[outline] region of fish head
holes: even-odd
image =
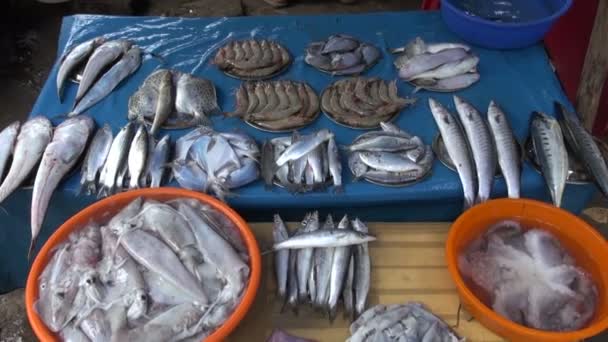
[[[60,331],[68,322],[68,318],[70,315],[73,304],[74,298],[77,292],[77,288],[76,284],[71,284],[67,286],[57,286],[52,289],[49,297],[50,307],[50,321],[46,322],[51,330],[55,332]]]
[[[135,320],[139,318],[144,316],[147,312],[148,306],[148,296],[146,292],[141,289],[136,289],[131,295],[131,303],[127,311],[127,318],[130,320]]]
[[[97,303],[101,302],[103,297],[103,287],[100,281],[98,272],[94,270],[87,270],[82,274],[79,286],[84,289],[85,294],[91,299]]]

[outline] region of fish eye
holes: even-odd
[[[56,296],[63,299],[64,297],[65,299],[65,293],[63,292],[58,292],[57,291]]]
[[[145,294],[141,294],[143,295],[140,295],[140,299],[141,301],[145,301],[147,300],[147,296]]]

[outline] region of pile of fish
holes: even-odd
[[[352,144],[346,147],[349,154],[348,164],[356,180],[362,178],[377,184],[397,186],[414,182],[426,176],[431,169],[433,161],[433,153],[430,145],[425,145],[421,139],[402,130],[393,124],[381,122],[382,130],[364,133],[355,139]]]
[[[483,235],[469,245],[459,257],[459,269],[465,280],[486,293],[480,293],[480,298],[488,298],[488,304],[497,313],[515,322],[532,328],[553,331],[568,331],[581,329],[591,320],[594,315],[598,299],[597,289],[589,275],[583,270],[575,265],[575,261],[551,233],[537,228],[524,229],[517,221],[501,221],[493,226]]]
[[[375,64],[381,57],[380,51],[374,46],[360,41],[354,37],[342,34],[330,35],[325,41],[318,41],[310,43],[306,50],[305,62],[319,70],[334,75],[353,75],[360,74]]]
[[[81,191],[88,195],[97,193],[98,197],[104,197],[121,191],[125,189],[134,189],[147,186],[158,187],[162,185],[166,177],[166,171],[171,152],[171,143],[168,135],[155,143],[154,139],[148,132],[146,126],[142,124],[138,126],[133,122],[129,122],[114,137],[110,126],[106,124],[97,132],[92,140],[83,164],[81,174]]]
[[[460,120],[456,119],[443,105],[431,98],[429,100],[430,109],[441,134],[441,138],[449,156],[450,163],[455,166],[460,178],[464,193],[464,203],[465,209],[470,207],[477,203],[486,202],[490,197],[498,163],[506,181],[509,198],[518,198],[520,194],[520,180],[521,168],[519,148],[505,114],[493,100],[489,105],[487,122],[473,106],[457,96],[454,96],[454,101]]]
[[[366,129],[378,127],[379,123],[390,121],[399,114],[402,109],[415,103],[415,99],[409,98],[403,98],[399,96],[396,81],[388,82],[378,78],[372,78],[356,77],[336,81],[323,91],[321,102],[321,108],[331,119],[338,123],[353,128],[359,128]]]
[[[419,37],[402,47],[391,51],[400,54],[394,61],[394,65],[399,71],[399,76],[420,88],[437,91],[453,91],[465,88],[477,82],[480,77],[476,67],[479,62],[479,58],[471,53],[469,46],[458,43],[426,43]]]
[[[62,56],[56,80],[58,98],[61,102],[66,81],[71,77],[75,78],[75,75],[84,64],[73,108],[69,116],[81,114],[107,96],[125,79],[137,70],[141,63],[141,50],[130,41],[126,40],[107,40],[103,37],[97,37],[74,46]]]
[[[458,342],[464,341],[442,320],[427,310],[421,303],[413,302],[409,302],[405,304],[383,305],[380,304],[366,310],[356,321],[351,324],[350,329],[351,336],[346,342],[380,341],[387,342],[409,341]]]
[[[202,125],[210,126],[211,122],[208,116],[220,113],[215,86],[211,81],[175,70],[159,69],[147,77],[135,93],[130,97],[128,107],[128,120],[134,120],[145,121],[151,125],[151,135],[156,135],[160,128],[179,129]]]
[[[214,58],[213,63],[223,72],[232,77],[245,80],[261,80],[270,78],[282,72],[289,66],[292,61],[290,54],[282,45],[275,41],[250,39],[242,40],[232,41],[218,50]]]
[[[249,279],[248,255],[238,230],[229,219],[211,207],[192,199],[175,199],[165,203],[137,198],[106,222],[91,222],[81,229],[72,233],[66,241],[55,248],[49,261],[38,280],[39,297],[34,304],[36,312],[51,331],[70,341],[176,341],[192,337],[202,340],[223,324],[240,301]]]
[[[327,312],[332,322],[336,316],[338,303],[341,298],[344,305],[345,313],[353,319],[359,316],[365,309],[370,288],[371,267],[368,242],[376,240],[374,236],[369,235],[367,226],[358,219],[351,221],[345,215],[336,227],[330,214],[321,227],[317,211],[306,215],[300,226],[294,233],[290,234],[285,224],[279,215],[275,215],[273,232],[275,257],[275,266],[278,295],[295,311],[298,304],[309,302],[316,308]]]
[[[68,119],[54,128],[51,122],[45,117],[34,117],[21,125],[17,122],[11,124],[0,133],[0,171],[4,171],[9,160],[12,159],[9,169],[0,186],[0,203],[4,200],[22,184],[31,173],[35,172],[35,178],[32,196],[31,215],[31,240],[27,258],[31,258],[52,194],[60,182],[73,168],[80,158],[95,127],[94,122],[89,116],[82,116]]]
[[[539,164],[555,206],[560,206],[563,193],[570,171],[577,166],[574,162],[580,160],[583,170],[588,178],[594,181],[604,195],[608,194],[608,169],[604,157],[592,135],[586,131],[576,114],[569,111],[561,104],[555,103],[556,112],[558,121],[548,115],[540,113],[535,113],[531,122],[531,136],[535,157],[535,161]],[[569,155],[569,149],[573,155]]]
[[[325,128],[309,135],[304,135],[294,132],[291,137],[280,137],[265,141],[262,148],[261,163],[262,174],[267,190],[275,184],[285,188],[291,192],[297,193],[321,190],[333,183],[335,193],[341,193],[343,190],[341,161],[339,151],[332,132]]]
[[[234,117],[241,117],[248,123],[259,129],[273,131],[285,131],[303,127],[314,121],[319,112],[319,100],[317,94],[307,83],[284,80],[278,81],[267,81],[242,83],[236,92],[236,107],[234,111],[224,115]]]
[[[211,191],[219,198],[223,200],[232,194],[229,190],[241,187],[254,181],[259,178],[259,164],[260,150],[254,139],[245,134],[233,132],[219,133],[205,127],[194,129],[194,130],[176,140],[174,161],[172,163],[173,176],[182,188],[203,192]]]

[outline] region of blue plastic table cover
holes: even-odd
[[[383,54],[382,60],[364,75],[393,80],[397,75],[387,48],[401,46],[419,35],[426,41],[460,41],[444,25],[438,12],[392,12],[357,15],[277,16],[218,18],[123,17],[80,15],[64,18],[59,39],[59,56],[76,43],[102,35],[111,38],[129,38],[149,53],[163,56],[164,62],[148,54],[139,70],[88,112],[100,126],[108,122],[116,133],[126,122],[128,98],[149,74],[159,67],[173,68],[212,80],[217,87],[220,107],[226,112],[234,108],[234,91],[241,81],[227,77],[210,63],[217,48],[229,40],[253,37],[274,39],[286,46],[295,58],[292,66],[278,78],[306,81],[319,93],[335,79],[306,65],[303,60],[304,50],[309,42],[323,39],[334,33],[349,34],[379,47]],[[278,212],[286,219],[300,220],[306,211],[319,209],[322,214],[328,213],[356,215],[366,221],[412,221],[453,220],[462,210],[462,189],[457,174],[435,160],[431,177],[410,187],[388,188],[364,182],[353,183],[344,158],[345,194],[334,194],[330,191],[293,195],[279,188],[265,192],[261,180],[235,191],[239,195],[227,201],[248,220],[270,220],[273,213]],[[569,104],[553,72],[543,46],[538,45],[521,50],[497,51],[474,47],[473,51],[480,57],[480,82],[457,93],[484,112],[492,98],[505,110],[520,142],[527,136],[529,116],[534,109],[552,114],[554,100]],[[1,204],[7,213],[0,213],[0,274],[0,292],[23,285],[28,269],[26,255],[29,239],[31,190],[20,189]],[[95,201],[96,197],[77,195],[79,174],[75,173],[61,185],[52,198],[38,242],[39,247],[61,223],[80,210]],[[438,132],[428,107],[428,97],[432,96],[454,111],[452,95],[422,91],[413,95],[418,98],[417,104],[403,111],[395,122],[402,128],[421,137],[429,145]],[[71,108],[77,87],[73,84],[67,85],[63,104],[58,101],[55,82],[58,66],[56,62],[30,115],[45,115],[57,123]],[[549,196],[542,176],[526,163],[522,178],[522,196],[548,201]],[[347,144],[364,131],[345,128],[320,115],[313,124],[303,129],[303,133],[325,127],[335,132],[338,144]],[[259,141],[280,135],[258,131],[236,118],[213,117],[214,128],[219,131],[241,130],[255,137]],[[564,207],[575,212],[580,211],[593,194],[593,187],[568,185],[564,197]],[[492,197],[506,197],[504,179],[496,179]],[[399,81],[401,95],[409,95],[414,87]],[[170,131],[173,141],[187,131]]]

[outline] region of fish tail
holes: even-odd
[[[28,251],[28,256],[27,254],[28,261],[31,261],[33,254],[34,249],[37,241],[37,237],[32,237],[30,243]]]

